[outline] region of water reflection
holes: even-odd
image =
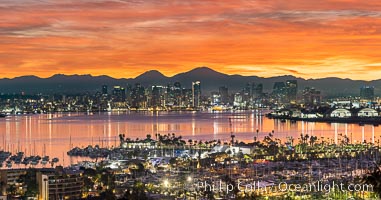
[[[347,136],[353,142],[360,142],[364,141],[379,142],[380,134],[380,128],[369,125],[360,126],[356,124],[297,122],[275,120],[264,117],[262,112],[227,112],[223,113],[167,112],[154,113],[150,112],[122,112],[120,113],[98,113],[91,115],[87,115],[79,113],[12,116],[0,120],[0,134],[2,141],[0,149],[8,150],[13,152],[22,151],[29,155],[38,153],[60,158],[62,165],[64,160],[68,163],[76,162],[66,157],[66,152],[73,146],[83,147],[90,144],[110,147],[118,145],[118,134],[123,133],[130,139],[145,138],[148,133],[153,136],[157,133],[163,134],[172,133],[183,136],[186,141],[190,139],[203,140],[219,139],[223,142],[230,142],[230,132],[234,133],[239,141],[251,142],[257,135],[256,130],[259,130],[258,139],[262,140],[264,136],[274,130],[274,136],[286,141],[286,137],[293,137],[296,142],[302,133],[324,139],[328,142],[338,143],[342,140],[342,136]]]

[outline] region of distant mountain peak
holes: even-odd
[[[193,76],[208,77],[213,78],[211,77],[221,78],[223,76],[227,76],[226,74],[216,71],[213,69],[203,66],[202,67],[198,67],[186,72],[178,74],[175,76],[182,75],[188,75]]]
[[[198,67],[191,70],[186,73],[195,72],[200,72],[215,73],[221,73],[216,71],[215,70],[205,66],[201,66],[203,67]]]
[[[165,78],[169,78],[167,77],[157,70],[150,70],[148,71],[147,71],[140,75],[135,78],[135,79],[139,80],[144,79],[154,79],[161,78],[159,79]]]

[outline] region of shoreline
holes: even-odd
[[[314,122],[327,123],[338,123],[357,124],[362,125],[367,124],[377,126],[381,124],[381,117],[362,118],[358,117],[344,118],[333,118],[329,117],[321,118],[302,118],[298,117],[282,116],[278,116],[270,114],[266,114],[266,117],[270,119],[278,119],[282,120],[299,121]]]

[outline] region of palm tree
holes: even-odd
[[[234,145],[234,140],[235,136],[232,132],[231,134],[231,145]]]
[[[147,134],[146,137],[148,140],[151,140],[151,135],[149,134]]]

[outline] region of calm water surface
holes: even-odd
[[[283,123],[278,120],[269,119],[264,116],[262,111],[248,111],[246,112],[222,112],[218,113],[206,112],[146,112],[96,113],[89,115],[82,113],[71,113],[36,115],[24,115],[10,116],[6,118],[0,118],[0,149],[4,149],[12,152],[23,151],[28,155],[48,155],[52,158],[57,156],[60,160],[59,164],[67,165],[79,160],[69,158],[65,153],[73,146],[83,147],[92,144],[98,144],[102,147],[119,145],[118,133],[123,133],[131,139],[144,138],[150,133],[154,138],[155,133],[167,134],[174,133],[181,136],[185,139],[204,140],[219,139],[223,141],[229,141],[231,131],[235,134],[238,141],[252,142],[258,128],[260,140],[274,129],[274,136],[285,141],[288,136],[299,138],[301,133],[322,137],[336,143],[340,138],[339,134],[346,135],[355,143],[364,140],[377,142],[381,135],[381,129],[372,125],[360,126],[356,124],[348,124],[301,122],[291,123],[287,121]]]

